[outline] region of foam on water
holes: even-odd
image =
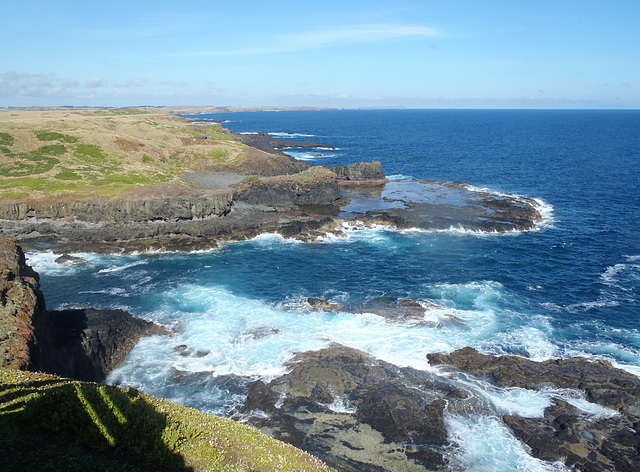
[[[528,447],[515,438],[508,428],[496,417],[477,414],[461,415],[449,413],[445,411],[445,425],[447,429],[449,438],[456,446],[450,454],[450,464],[453,471],[478,472],[514,472],[518,471],[539,472],[569,472],[570,469],[560,462],[553,463],[542,461],[533,457],[529,454]]]
[[[293,139],[299,137],[313,137],[316,135],[312,134],[295,133],[285,132],[269,132],[268,134],[271,136],[279,138],[289,138]]]
[[[325,159],[335,157],[334,149],[320,148],[309,149],[307,148],[303,149],[297,148],[287,148],[282,151],[286,154],[298,160],[308,161],[312,161]]]

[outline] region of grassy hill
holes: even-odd
[[[283,158],[263,153],[235,141],[232,135],[217,124],[190,124],[188,120],[152,109],[126,109],[11,110],[0,111],[0,199],[13,199],[25,197],[38,198],[67,194],[82,196],[92,194],[113,196],[130,187],[176,181],[186,171],[243,171],[249,161],[258,157],[268,161]]]
[[[317,459],[291,446],[268,437],[254,428],[150,396],[136,390],[69,380],[51,375],[0,368],[0,471],[85,471],[89,470],[112,471],[263,471],[327,471],[331,469]]]

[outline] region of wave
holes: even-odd
[[[632,291],[639,282],[640,284],[640,256],[635,255],[625,256],[626,262],[624,263],[620,263],[607,267],[607,268],[600,277],[601,281],[606,285],[625,291]],[[630,287],[623,284],[631,285]]]
[[[133,267],[143,265],[147,265],[149,261],[142,260],[138,260],[140,261],[136,261],[123,265],[119,265],[115,264],[107,268],[101,269],[97,272],[101,274],[119,272],[124,271]]]
[[[536,459],[529,454],[529,448],[517,439],[503,422],[495,416],[478,414],[462,415],[451,413],[445,409],[444,419],[449,439],[455,446],[448,454],[449,462],[454,470],[464,470],[468,472],[478,472],[491,471],[512,472],[525,470],[531,472],[567,472],[571,470],[560,461],[552,463]]]
[[[311,134],[298,133],[282,132],[269,132],[268,134],[271,136],[281,138],[291,138],[291,139],[299,137],[314,137],[317,135]]]

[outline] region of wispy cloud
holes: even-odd
[[[403,38],[432,38],[441,36],[441,32],[437,29],[425,26],[398,25],[388,24],[370,24],[368,25],[348,25],[332,29],[311,31],[282,35],[272,39],[271,44],[258,48],[252,48],[228,50],[193,51],[169,54],[174,57],[236,56],[245,55],[273,54],[308,50],[357,44],[371,43]]]
[[[383,24],[373,24],[371,25],[354,25],[330,30],[320,31],[311,31],[289,35],[284,38],[300,47],[312,48],[334,46],[348,44],[376,42],[399,38],[416,37],[431,38],[440,36],[440,32],[436,29],[424,26],[395,25]]]

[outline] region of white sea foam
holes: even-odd
[[[80,269],[84,268],[87,264],[92,265],[101,261],[105,257],[96,254],[84,253],[73,253],[69,255],[84,259],[85,263],[60,264],[55,260],[61,256],[50,251],[26,251],[25,254],[27,263],[37,271],[44,273],[56,275],[70,275],[75,273]]]
[[[307,137],[313,137],[316,135],[310,134],[297,133],[281,132],[269,132],[268,134],[271,136],[281,138],[288,138]]]
[[[573,389],[551,388],[544,388],[539,392],[543,395],[549,396],[551,398],[558,398],[563,400],[580,410],[586,415],[595,419],[611,418],[620,414],[617,411],[588,401],[580,391]]]
[[[511,432],[497,417],[475,414],[466,416],[449,413],[445,411],[445,424],[449,438],[456,446],[450,454],[449,459],[453,471],[478,472],[514,472],[518,471],[539,472],[570,472],[568,468],[560,461],[552,463],[533,458],[529,453],[528,447],[515,438]]]
[[[629,291],[633,289],[632,287],[625,286],[625,282],[629,282],[629,280],[636,282],[640,281],[640,256],[625,256],[626,262],[616,264],[607,268],[600,277],[602,282],[606,285],[625,291]]]
[[[129,269],[137,266],[144,265],[148,264],[148,261],[143,260],[139,260],[127,264],[121,265],[116,263],[107,268],[101,269],[97,272],[103,274],[107,273],[111,273],[125,271]]]
[[[334,412],[344,414],[353,414],[357,413],[357,408],[350,403],[346,397],[339,397],[341,398],[335,397],[332,403],[328,404],[324,404],[322,405]]]
[[[561,399],[583,412],[583,414],[594,419],[610,418],[618,414],[615,410],[590,402],[585,398],[583,393],[575,389],[546,387],[539,390],[534,390],[515,387],[499,387],[467,374],[454,374],[454,378],[457,385],[465,390],[468,394],[486,404],[490,410],[499,415],[516,415],[528,418],[543,418],[545,409],[553,405],[553,399]]]

